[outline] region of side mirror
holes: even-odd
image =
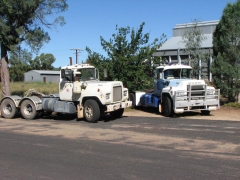
[[[166,86],[168,86],[170,82],[171,81],[164,81],[164,83],[162,83]]]
[[[65,78],[65,70],[63,69],[61,69],[61,77],[62,79]]]

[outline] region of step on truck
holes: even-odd
[[[66,66],[61,68],[59,86],[59,93],[48,95],[41,95],[34,93],[26,97],[22,97],[15,95],[4,97],[1,101],[0,109],[2,117],[10,119],[16,117],[20,113],[23,118],[28,119],[34,119],[39,117],[43,113],[71,114],[77,114],[77,118],[85,118],[86,121],[91,122],[95,122],[99,120],[100,116],[108,112],[112,117],[117,118],[121,117],[126,107],[131,107],[132,102],[128,100],[128,89],[124,87],[122,81],[99,81],[99,74],[96,68],[88,64],[77,64],[75,65]]]
[[[171,116],[174,114],[179,114],[190,111],[201,111],[202,114],[207,115],[213,110],[216,110],[220,108],[220,90],[206,84],[204,80],[191,79],[192,68],[190,66],[181,64],[169,64],[159,66],[155,69],[154,84],[154,88],[152,92],[136,91],[130,93],[129,97],[132,102],[132,107],[137,108],[142,106],[158,108],[159,112],[164,114],[166,116]]]

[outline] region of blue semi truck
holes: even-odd
[[[136,108],[141,106],[158,108],[159,112],[164,114],[166,116],[171,116],[174,114],[180,114],[189,111],[201,111],[202,114],[207,115],[213,110],[216,110],[220,108],[220,90],[206,84],[204,80],[191,79],[192,69],[190,66],[181,64],[169,64],[167,65],[162,65],[157,67],[155,71],[154,82],[154,88],[153,92],[134,91],[129,94],[129,97],[132,102],[132,108]]]

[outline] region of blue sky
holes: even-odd
[[[55,63],[53,65],[54,67],[65,66],[69,64],[69,57],[72,57],[74,65],[76,62],[76,58],[75,51],[69,49],[78,48],[85,50],[79,53],[78,60],[79,63],[86,60],[88,55],[85,49],[87,45],[91,50],[99,53],[105,55],[100,43],[100,35],[106,40],[109,40],[114,32],[115,33],[116,24],[119,27],[130,27],[136,29],[139,27],[142,22],[145,22],[144,33],[150,32],[150,43],[156,38],[159,38],[163,33],[167,35],[167,38],[171,38],[173,27],[177,24],[189,23],[196,19],[200,21],[220,20],[223,10],[228,2],[235,2],[235,0],[67,0],[69,7],[67,11],[61,14],[65,17],[66,23],[64,26],[50,29],[47,30],[51,38],[49,43],[44,45],[39,54],[44,53],[52,53],[56,59]]]

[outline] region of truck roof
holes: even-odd
[[[94,68],[96,67],[89,65],[91,64],[75,64],[77,65],[65,66],[60,69],[75,69],[88,68]]]
[[[157,67],[156,69],[165,69],[163,70],[172,69],[192,69],[192,67],[188,65],[178,64],[168,64],[166,65],[162,65]]]

